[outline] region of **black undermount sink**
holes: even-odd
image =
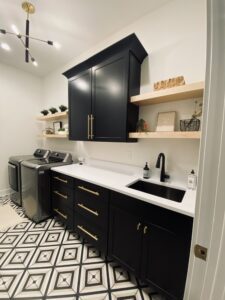
[[[177,202],[182,202],[183,196],[184,198],[185,191],[183,190],[178,189],[169,187],[140,180],[139,180],[127,187],[140,191],[157,196],[171,200]]]

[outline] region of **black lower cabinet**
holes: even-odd
[[[136,230],[140,229],[140,225],[139,220],[136,216],[117,207],[111,206],[110,209],[110,223],[109,246],[110,256],[115,259],[129,270],[138,275],[141,262],[141,249],[142,235]]]
[[[77,179],[75,183],[74,198],[74,230],[78,232],[83,238],[92,244],[100,250],[107,254],[108,237],[108,225],[109,217],[108,219],[109,199],[109,190],[82,180]]]
[[[182,300],[184,292],[187,273],[191,241],[193,220],[192,218],[127,196],[84,181],[67,177],[63,177],[55,172],[52,179],[52,206],[54,214],[65,224],[71,229],[75,230],[82,237],[101,251],[108,256],[130,271],[143,281],[147,283],[166,296],[166,299],[173,300]]]
[[[183,297],[187,271],[189,255],[190,244],[188,245],[186,240],[172,232],[149,223],[145,223],[143,237],[142,265],[141,278],[151,284],[158,288],[167,294],[168,298],[175,299],[182,299]]]
[[[153,286],[166,296],[167,299],[179,300],[183,299],[189,256],[192,227],[192,219],[156,206],[113,192],[111,196],[110,216],[109,252],[109,256],[116,260],[126,268],[134,272],[136,276]]]

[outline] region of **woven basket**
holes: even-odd
[[[180,120],[180,130],[183,131],[199,131],[200,125],[200,120],[195,118],[190,119]]]

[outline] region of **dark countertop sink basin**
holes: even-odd
[[[184,198],[185,191],[183,190],[178,189],[165,186],[148,182],[141,180],[139,180],[134,183],[129,185],[127,187],[140,191],[157,196],[171,200],[177,202],[182,202],[183,196]]]

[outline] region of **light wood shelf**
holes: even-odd
[[[51,138],[55,139],[56,138],[60,139],[64,139],[68,138],[68,134],[43,134],[42,137],[47,138]]]
[[[67,118],[68,116],[68,111],[64,112],[61,112],[53,114],[49,114],[46,116],[39,116],[38,115],[37,120],[42,121],[51,121],[60,119]]]
[[[133,132],[129,133],[129,138],[135,138],[140,139],[138,138],[145,139],[200,139],[201,135],[201,132],[199,131],[176,131],[172,132]]]
[[[144,94],[131,97],[131,103],[135,104],[136,105],[146,105],[162,103],[183,100],[191,98],[198,98],[203,97],[204,87],[204,82],[195,82],[197,83],[188,84],[181,86],[166,89]]]

